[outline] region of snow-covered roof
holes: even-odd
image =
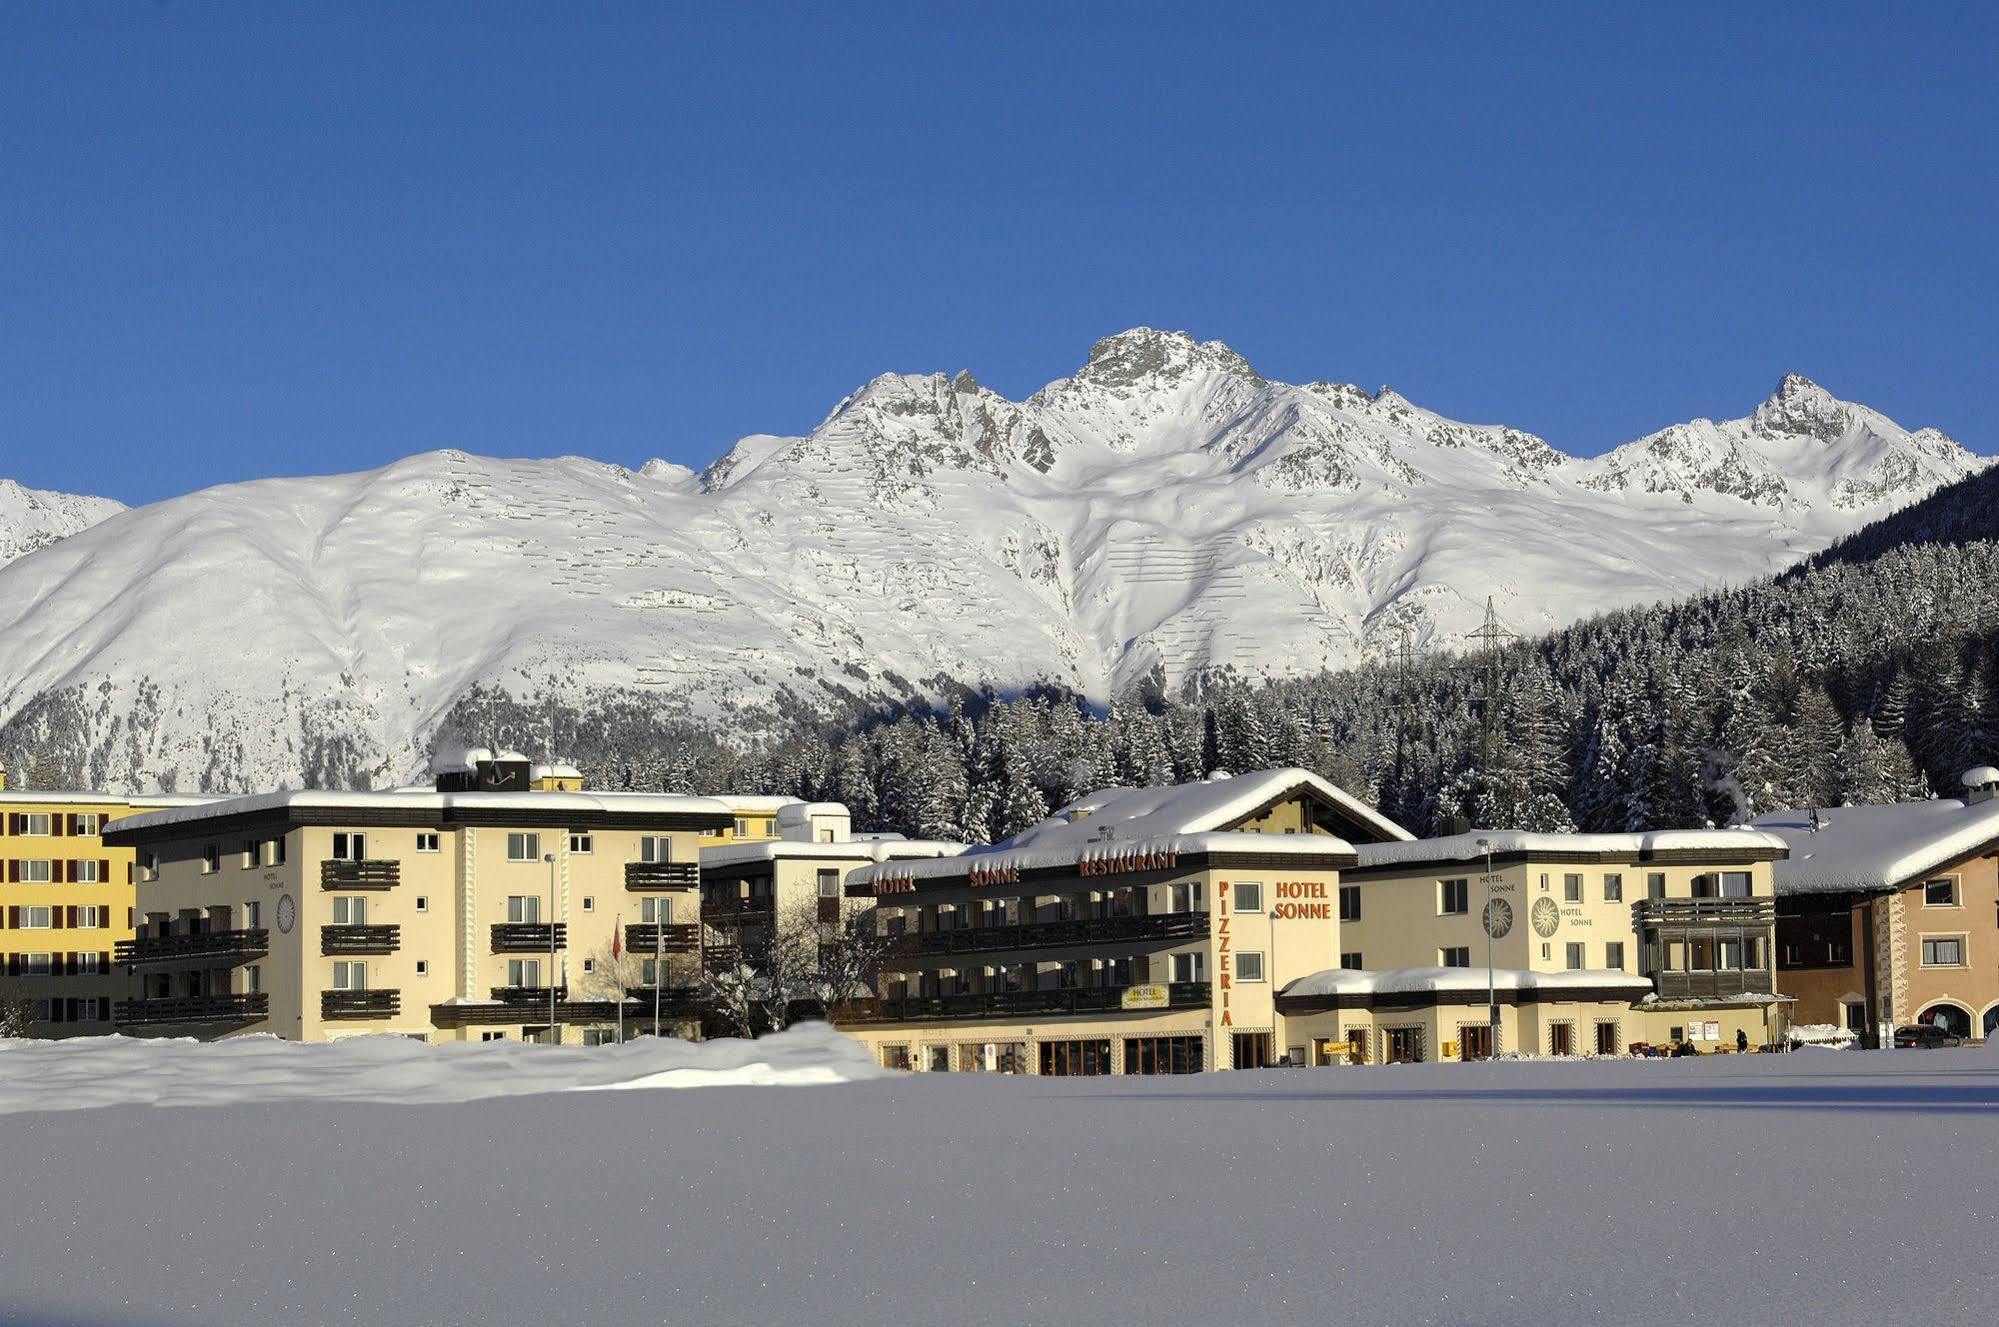
[[[1248,774],[1214,777],[1202,782],[1146,788],[1115,787],[1099,790],[1079,799],[995,847],[996,851],[1165,837],[1218,831],[1294,791],[1309,791],[1337,805],[1387,839],[1406,840],[1413,836],[1404,828],[1316,774],[1300,768],[1277,768]]]
[[[789,796],[722,793],[711,793],[702,795],[728,807],[732,812],[742,814],[774,814],[782,808],[801,803],[801,799]]]
[[[1487,969],[1425,966],[1375,972],[1334,968],[1294,980],[1279,991],[1279,997],[1363,995],[1446,992],[1482,992],[1489,988]],[[1654,989],[1649,978],[1619,970],[1581,970],[1545,972],[1500,968],[1491,974],[1492,987],[1502,991],[1602,989],[1629,990],[1636,1000]]]
[[[964,875],[971,871],[1024,871],[1083,867],[1091,863],[1129,862],[1151,857],[1167,860],[1177,856],[1233,852],[1294,856],[1305,862],[1335,854],[1350,858],[1354,848],[1343,839],[1327,835],[1269,835],[1240,832],[1216,832],[1015,849],[997,845],[971,848],[957,855],[896,866],[894,875],[907,879],[936,879]],[[849,885],[869,885],[877,876],[875,867],[862,867],[849,876]]]
[[[704,867],[782,860],[816,860],[874,862],[907,859],[930,859],[955,856],[964,852],[967,845],[951,841],[912,840],[897,837],[856,839],[832,842],[785,840],[727,844],[701,848],[701,861]]]
[[[443,747],[434,752],[430,761],[430,768],[433,773],[457,773],[473,771],[479,763],[491,763],[494,755],[489,747]]]
[[[1961,777],[1961,785],[1969,788],[1979,788],[1999,783],[1999,769],[1989,765],[1982,765],[1966,770]]]
[[[1620,834],[1545,833],[1514,830],[1483,830],[1435,838],[1356,845],[1360,868],[1434,862],[1472,862],[1483,858],[1489,845],[1493,856],[1522,855],[1530,856],[1584,853],[1636,858],[1659,852],[1680,852],[1764,854],[1785,849],[1785,841],[1772,834],[1740,828],[1711,830],[1668,830]]]
[[[1999,799],[1977,802],[1950,798],[1925,801],[1819,809],[1817,831],[1813,831],[1811,811],[1788,810],[1763,815],[1751,823],[1784,839],[1791,849],[1789,859],[1775,864],[1774,881],[1778,895],[1854,891],[1885,891],[1897,888],[1999,840]]]
[[[93,791],[71,790],[39,790],[20,789],[0,792],[0,805],[55,804],[119,806],[166,808],[198,805],[219,799],[213,796],[195,796],[159,793],[124,795]]]
[[[579,768],[570,763],[559,762],[535,764],[530,767],[530,779],[581,779],[583,776]]]
[[[115,829],[123,833],[243,815],[308,808],[320,812],[423,809],[439,811],[528,811],[545,816],[549,823],[561,823],[566,813],[585,812],[638,816],[699,815],[721,820],[731,814],[730,808],[713,799],[689,796],[622,792],[442,792],[402,789],[382,791],[296,790],[190,803],[116,820]]]

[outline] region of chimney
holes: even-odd
[[[1965,789],[1964,800],[1969,805],[1990,801],[1999,793],[1999,769],[1989,765],[1981,765],[1968,770],[1960,778]]]

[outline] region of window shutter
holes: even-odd
[[[20,817],[18,813],[8,813],[6,821],[7,825],[7,831],[9,835],[18,835],[19,831],[19,823]]]
[[[18,905],[12,905],[7,908],[7,926],[11,929],[18,929],[20,925],[20,914],[21,910]]]
[[[78,922],[78,908],[74,905],[67,905],[67,924],[70,929],[76,929]]]
[[[23,962],[23,954],[9,954],[7,958],[7,972],[9,976],[22,976]]]
[[[49,908],[51,929],[65,929],[64,907],[60,904]]]
[[[7,879],[9,883],[18,883],[20,878],[20,870],[19,861],[15,859],[9,859],[7,865]]]
[[[69,883],[72,877],[72,863],[65,859],[58,859],[52,863],[52,879],[58,883]]]

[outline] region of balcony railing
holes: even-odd
[[[1766,898],[1701,898],[1697,899],[1642,899],[1633,905],[1635,919],[1640,927],[1689,928],[1759,928],[1773,925],[1775,921],[1775,900]]]
[[[701,917],[704,922],[715,925],[732,925],[759,922],[768,923],[774,916],[774,901],[767,897],[744,899],[738,898],[704,899],[701,905]]]
[[[397,1016],[400,1012],[400,992],[394,989],[367,989],[363,990],[328,990],[322,992],[321,1018],[328,1021],[376,1019]]]
[[[129,967],[176,964],[225,966],[265,956],[268,952],[268,930],[264,928],[247,928],[190,934],[140,937],[130,941],[118,941],[114,947],[114,961]]]
[[[1661,999],[1689,999],[1724,998],[1748,994],[1771,994],[1774,989],[1772,974],[1767,970],[1741,969],[1714,971],[1661,971],[1650,974]]]
[[[400,925],[326,925],[321,927],[321,951],[323,956],[378,955],[394,953],[400,948]]]
[[[627,924],[625,928],[625,948],[633,954],[642,957],[659,953],[674,954],[693,953],[699,946],[698,927],[692,924],[679,925]]]
[[[730,971],[738,966],[743,960],[743,947],[735,945],[708,945],[702,949],[702,964],[704,972],[715,973]]]
[[[644,891],[699,887],[699,864],[691,862],[627,862],[625,866],[625,889],[632,891]]]
[[[1069,920],[1008,926],[981,926],[921,933],[906,933],[896,937],[895,953],[911,955],[928,955],[989,952],[1029,948],[1072,946],[1152,940],[1177,940],[1206,938],[1210,926],[1207,912]]]
[[[511,1005],[533,1005],[537,1003],[546,1006],[550,998],[550,987],[543,985],[523,985],[519,986],[498,986],[490,988],[492,999]],[[554,987],[554,997],[558,1003],[568,999],[567,985]]]
[[[378,891],[392,889],[400,884],[400,862],[395,860],[363,860],[327,859],[322,861],[321,882],[323,890],[361,890]]]
[[[1017,1015],[1046,1015],[1122,1011],[1125,986],[1067,990],[1045,990],[931,997],[911,997],[898,1000],[859,1001],[840,1018],[846,1022],[890,1022]],[[1211,1002],[1211,986],[1207,982],[1170,984],[1168,1008],[1204,1008]]]
[[[547,953],[552,947],[556,949],[566,948],[566,923],[498,923],[491,927],[491,948],[493,953]]]
[[[183,997],[175,997],[117,1002],[114,1006],[114,1022],[125,1026],[182,1025],[256,1022],[268,1016],[269,993],[254,993]]]

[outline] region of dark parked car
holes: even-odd
[[[1930,1048],[1953,1047],[1963,1045],[1962,1039],[1941,1027],[1928,1024],[1916,1024],[1899,1027],[1894,1032],[1894,1046],[1899,1049],[1908,1048]]]

